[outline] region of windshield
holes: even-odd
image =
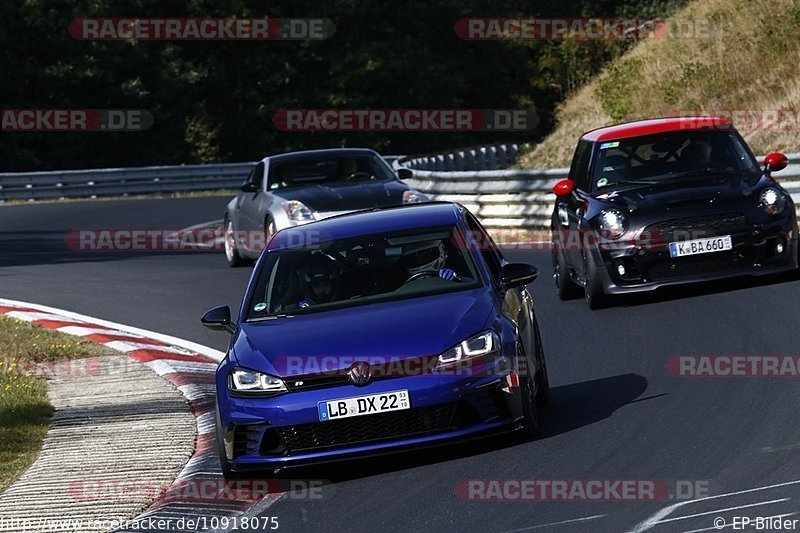
[[[637,183],[658,182],[690,176],[709,176],[715,174],[735,174],[748,178],[759,172],[758,165],[738,134],[732,131],[686,130],[600,143],[592,167],[592,190],[601,189],[624,183]]]
[[[481,286],[472,256],[467,252],[462,234],[454,226],[388,234],[369,235],[314,244],[309,246],[270,251],[264,261],[248,304],[246,321],[284,314],[308,313],[332,309],[468,289]]]
[[[286,161],[270,162],[268,188],[272,190],[293,187],[336,182],[347,183],[378,180],[383,181],[397,179],[392,170],[381,158],[373,154],[352,154],[346,155],[327,156],[303,158],[293,158]]]

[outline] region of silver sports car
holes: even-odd
[[[224,217],[224,247],[227,260],[232,267],[250,263],[258,257],[265,244],[275,232],[286,227],[299,225],[343,213],[364,209],[427,201],[427,196],[412,189],[397,178],[411,177],[411,170],[401,169],[396,173],[377,152],[369,149],[329,149],[288,153],[264,158],[251,171],[239,194],[228,203]]]

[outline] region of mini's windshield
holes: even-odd
[[[478,287],[481,283],[472,257],[466,248],[462,234],[454,226],[388,234],[369,235],[268,252],[258,275],[254,291],[249,299],[246,320],[255,320],[283,314],[306,313],[391,300],[430,295]]]
[[[271,162],[269,167],[268,188],[271,190],[283,188],[321,184],[356,182],[378,180],[382,181],[397,179],[393,172],[383,159],[375,154],[364,154],[308,157],[304,158],[294,158],[284,161]]]
[[[659,182],[693,176],[734,175],[748,178],[759,171],[757,163],[739,136],[734,131],[686,130],[599,143],[592,167],[592,191],[621,184]]]

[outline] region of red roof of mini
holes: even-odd
[[[732,127],[730,120],[720,117],[696,116],[698,117],[672,117],[642,120],[604,127],[589,131],[582,135],[581,140],[598,141],[614,140],[675,131],[701,129],[720,129]]]

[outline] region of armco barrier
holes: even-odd
[[[0,201],[75,198],[236,189],[243,182],[254,163],[235,163],[231,164],[171,166],[0,174]],[[414,170],[414,176],[405,182],[435,200],[454,201],[464,204],[489,228],[534,228],[548,226],[554,198],[550,188],[559,180],[567,177],[568,168],[531,170],[455,171],[449,172]],[[800,153],[788,154],[790,163],[787,168],[773,175],[790,192],[796,203],[800,203]],[[396,168],[405,164],[407,160],[399,156],[385,156]]]

